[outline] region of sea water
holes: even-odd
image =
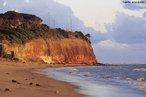
[[[44,69],[39,71],[39,73],[47,75],[49,77],[54,78],[54,79],[68,82],[74,85],[76,85],[80,87],[80,89],[76,91],[82,94],[87,95],[87,97],[146,97],[146,65],[115,65],[111,66],[90,66],[72,67],[68,67],[54,68],[50,68]]]

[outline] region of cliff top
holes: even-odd
[[[66,31],[60,28],[51,29],[48,25],[44,24],[40,24],[42,23],[42,19],[34,15],[21,13],[18,13],[14,11],[9,11],[3,14],[0,14],[0,42],[3,42],[3,40],[7,40],[11,42],[12,43],[24,43],[34,38],[59,38],[57,39],[64,38],[79,38],[84,40],[90,43],[89,39],[81,32],[79,31],[72,32],[70,31]]]
[[[5,23],[9,23],[13,25],[18,25],[24,23],[29,23],[40,24],[42,21],[42,19],[34,15],[21,13],[18,13],[14,11],[9,11],[3,14],[0,14],[0,21],[1,19],[0,23],[2,26],[2,24],[7,26],[8,24]]]

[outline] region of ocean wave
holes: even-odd
[[[136,71],[146,71],[146,69],[144,68],[137,68],[132,70]]]
[[[90,74],[92,73],[88,72],[84,74],[85,77],[96,76],[95,74]]]
[[[141,78],[136,79],[139,81],[146,81],[146,78],[141,77]]]
[[[78,69],[70,67],[71,68],[58,68],[61,70],[67,70],[74,71],[78,71]]]
[[[65,67],[57,69],[57,71],[62,72],[63,72],[70,75],[71,73],[71,76],[75,76],[80,77],[86,80],[96,81],[105,82],[106,84],[110,84],[117,85],[130,88],[133,89],[135,89],[146,92],[146,74],[145,76],[146,67],[142,65],[143,66],[139,65],[130,65],[128,66],[117,66],[113,68],[112,66],[110,67]]]
[[[146,83],[144,83],[139,87],[146,89]]]

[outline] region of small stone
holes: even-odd
[[[13,83],[21,84],[15,80],[12,80]]]
[[[24,80],[29,80],[27,78]]]
[[[40,84],[36,84],[36,86],[40,86]]]
[[[16,80],[12,80],[13,83],[17,83],[17,81]]]
[[[17,84],[22,84],[18,82],[17,82]]]
[[[29,85],[33,85],[32,81],[30,84],[29,82]]]
[[[5,91],[10,91],[10,89],[9,88],[5,88]]]
[[[56,90],[56,94],[59,94],[59,90]]]

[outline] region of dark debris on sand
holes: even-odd
[[[18,81],[14,80],[11,81],[14,83],[20,84]]]
[[[36,84],[36,86],[40,86],[40,84]]]
[[[5,91],[10,91],[10,89],[9,88],[5,88]]]

